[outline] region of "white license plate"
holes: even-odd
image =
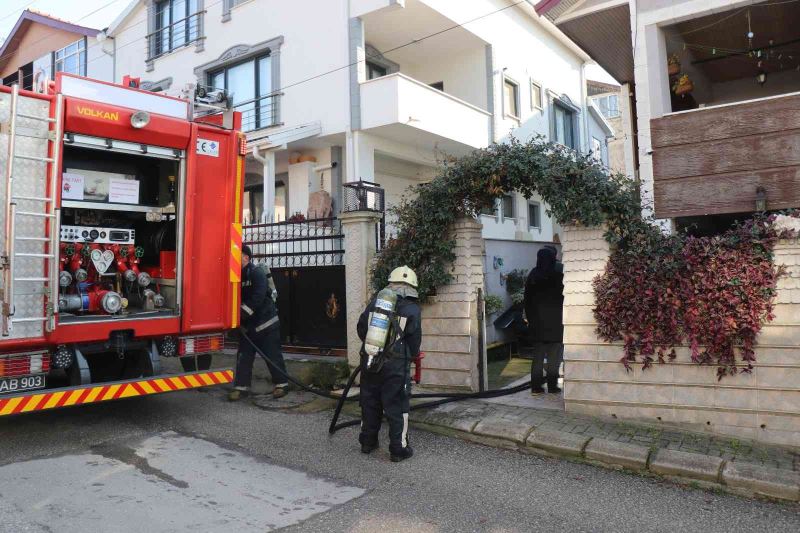
[[[0,378],[0,394],[11,393],[44,388],[46,383],[45,380],[45,374],[38,375],[26,376],[20,377]]]

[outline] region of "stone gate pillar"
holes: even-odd
[[[465,388],[474,391],[479,390],[479,362],[485,362],[485,326],[478,318],[479,310],[478,288],[485,292],[484,275],[485,250],[481,223],[471,218],[464,218],[457,221],[450,230],[455,240],[455,258],[451,271],[453,278],[449,285],[437,287],[437,292],[422,307],[423,342],[422,349],[426,354],[423,364],[422,385]]]
[[[359,354],[361,343],[357,335],[356,329],[359,316],[372,294],[370,283],[370,269],[376,253],[376,226],[382,217],[381,213],[373,211],[353,211],[339,214],[344,238],[345,259],[347,343],[348,363],[353,368],[359,364]]]

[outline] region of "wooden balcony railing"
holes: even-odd
[[[755,210],[756,189],[763,186],[767,195],[767,210],[800,207],[800,92],[780,96],[677,113],[651,120],[651,139],[655,193],[655,213],[660,218],[750,212]]]

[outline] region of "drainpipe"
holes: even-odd
[[[264,195],[263,213],[262,218],[269,223],[274,222],[275,190],[275,152],[271,150],[267,150],[266,154],[262,155],[259,147],[254,146],[252,150],[252,154],[255,159],[263,165]]]
[[[101,46],[101,52],[112,57],[112,77],[111,82],[116,82],[116,39],[112,37],[107,34],[107,28],[100,32],[95,36],[96,40]],[[102,44],[109,38],[112,42],[113,47],[111,52],[107,51]]]
[[[588,113],[589,113],[587,101],[588,101],[588,96],[586,72],[586,68],[588,63],[585,61],[581,63],[580,77],[581,83],[581,101],[583,120],[582,118],[583,128],[583,143],[582,152],[587,152],[591,144],[588,123]]]

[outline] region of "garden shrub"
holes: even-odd
[[[525,143],[512,139],[510,143],[494,144],[463,157],[444,160],[436,179],[417,188],[417,196],[404,199],[396,209],[398,234],[387,243],[376,261],[372,277],[377,291],[393,268],[407,264],[419,274],[419,294],[424,300],[438,286],[450,283],[455,241],[446,231],[459,217],[474,217],[504,194],[517,191],[529,198],[538,193],[547,206],[547,213],[562,225],[604,226],[612,251],[605,272],[594,281],[597,333],[603,340],[624,342],[623,364],[628,368],[639,359],[645,368],[674,358],[676,346],[688,344],[695,363],[717,365],[719,377],[753,368],[755,340],[764,322],[771,320],[777,280],[782,271],[774,265],[772,251],[779,236],[770,217],[758,216],[716,237],[693,237],[683,233],[667,235],[643,216],[638,184],[620,173],[610,173],[591,157],[537,138]],[[737,354],[744,364],[737,365]]]

